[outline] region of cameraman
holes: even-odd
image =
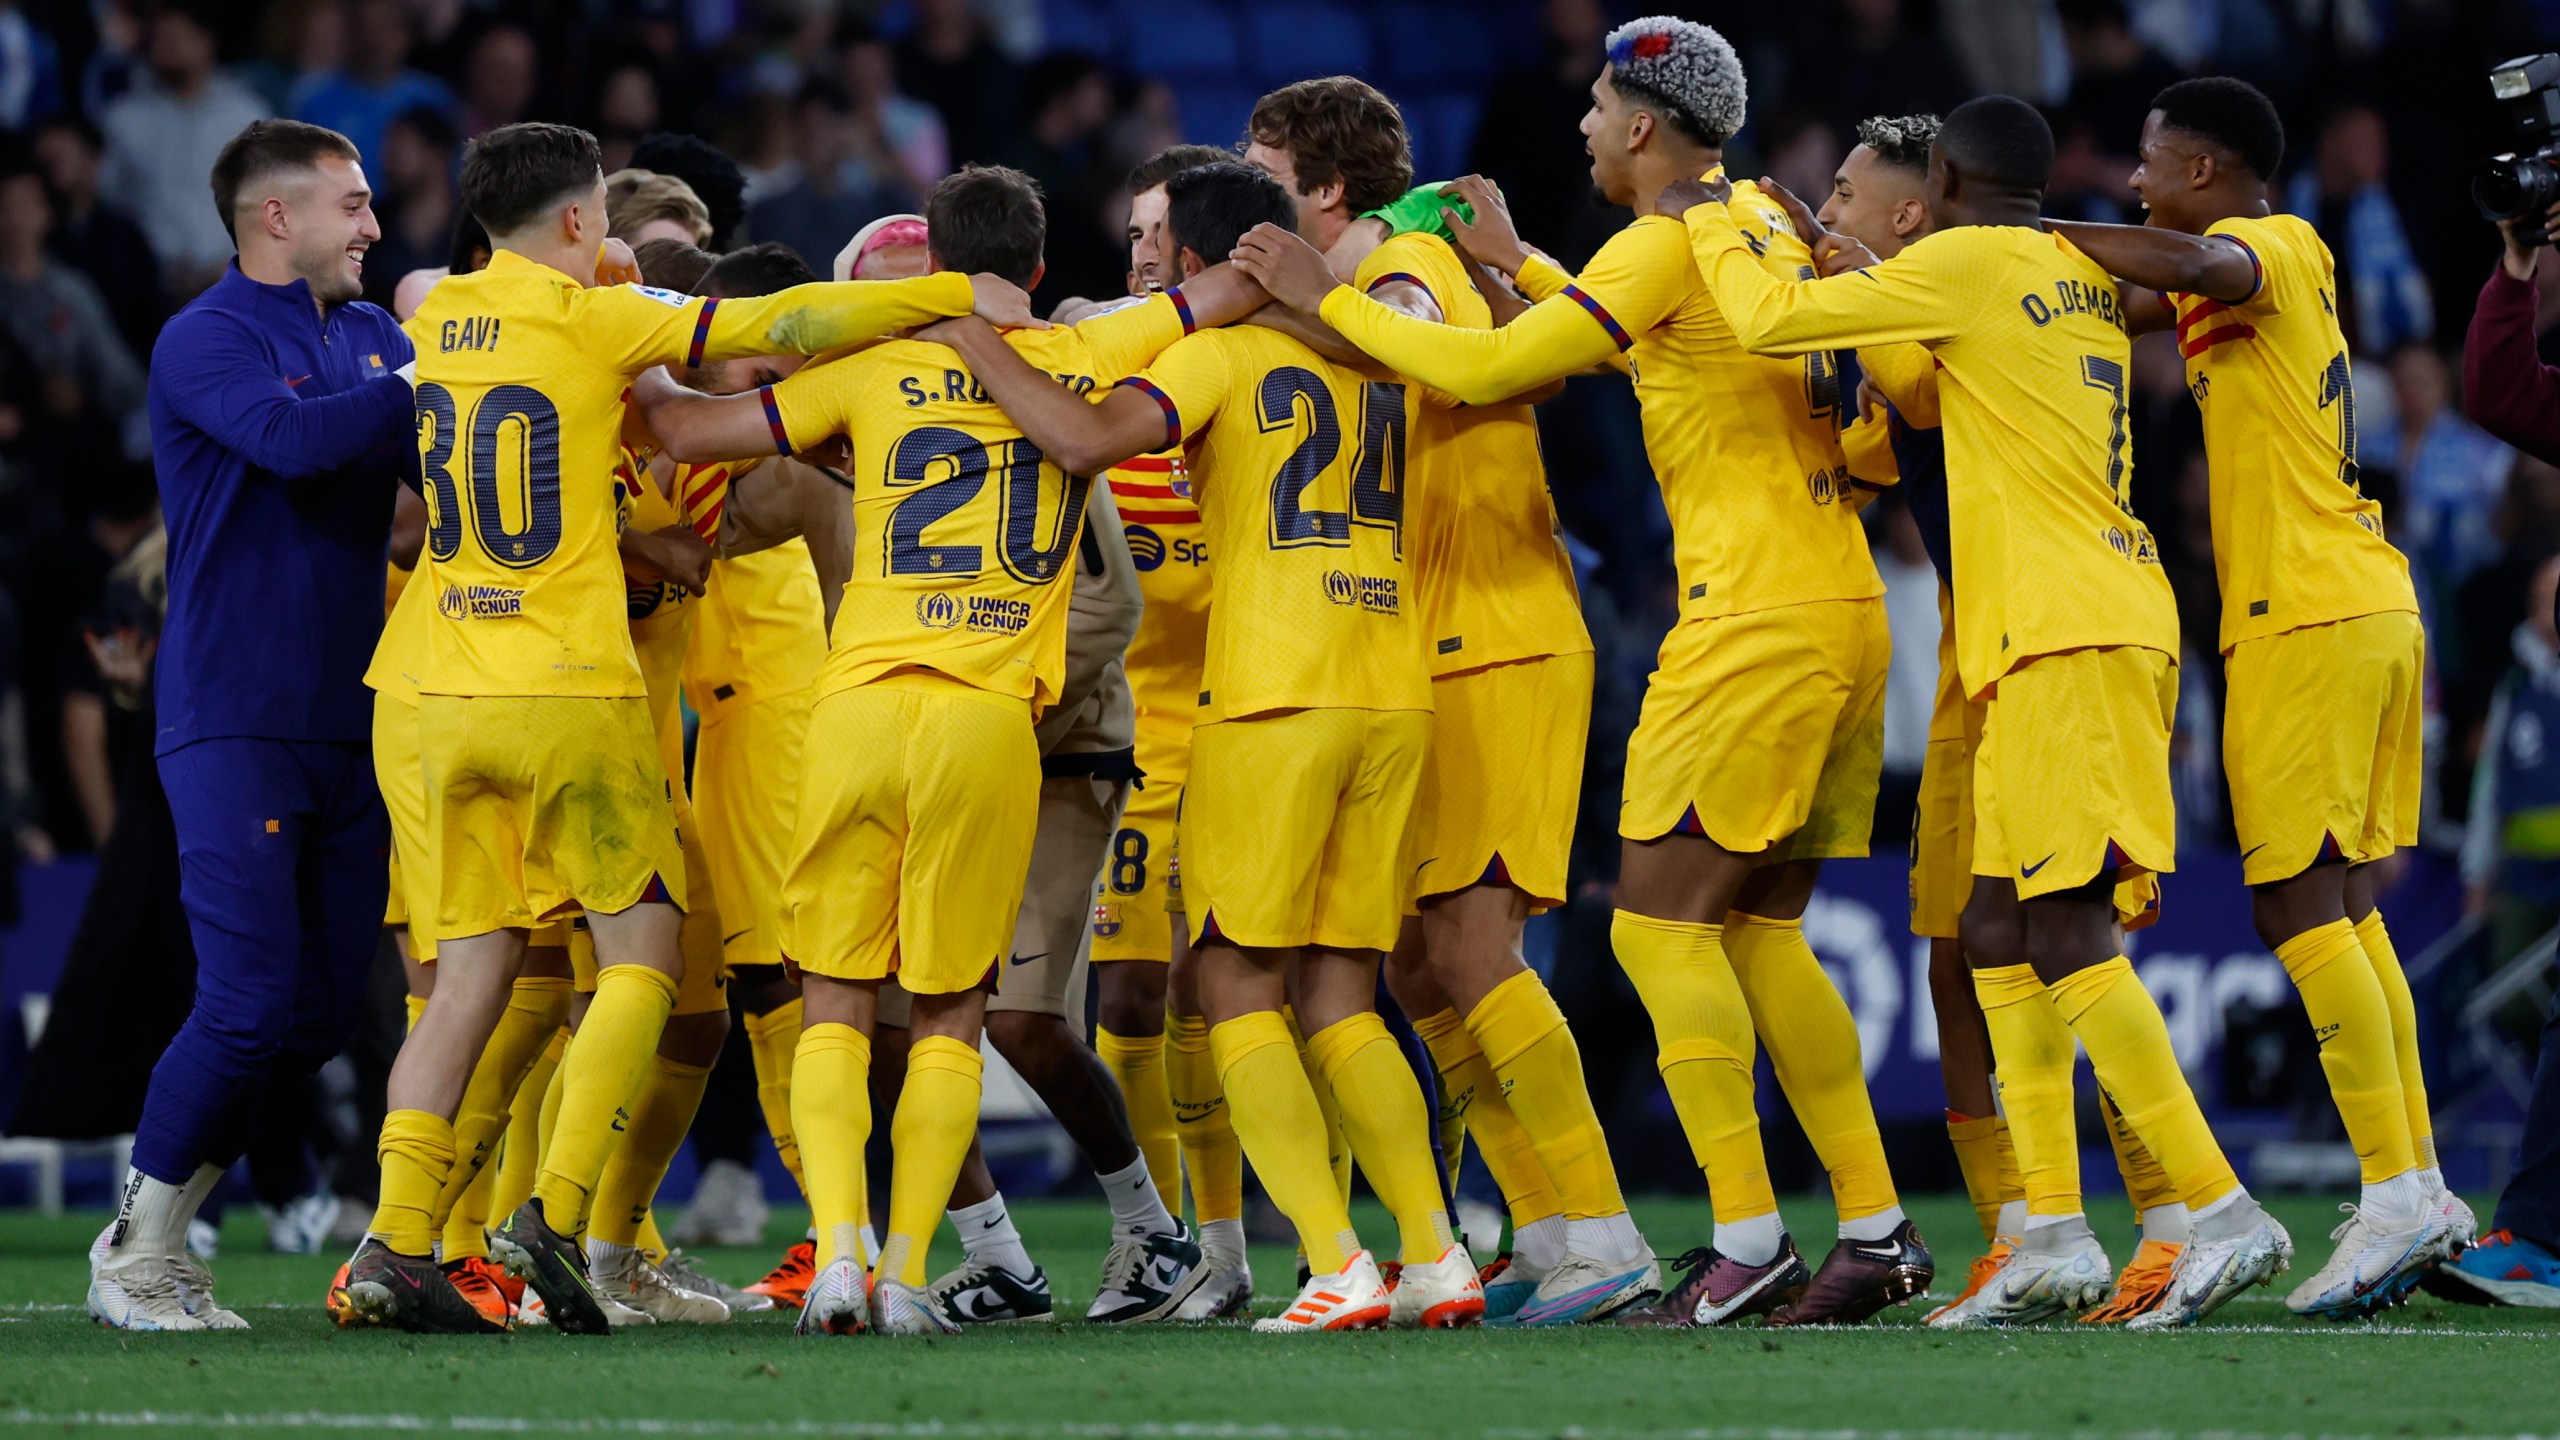
[[[2560,1306],[2560,1004],[2556,1004],[2544,1033],[2515,1173],[2499,1199],[2492,1232],[2480,1245],[2427,1276],[2424,1287],[2441,1297],[2475,1303]],[[2479,298],[2465,346],[2464,405],[2469,417],[2498,438],[2544,461],[2560,463],[2560,370],[2540,361],[2535,330],[2538,298],[2535,276],[2547,245],[2548,227],[2560,226],[2560,203],[2541,217],[2500,222],[2506,250]]]

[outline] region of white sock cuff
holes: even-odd
[[[1907,1218],[1902,1208],[1897,1204],[1875,1214],[1854,1219],[1842,1218],[1837,1226],[1840,1239],[1865,1243],[1875,1243],[1888,1238]]]

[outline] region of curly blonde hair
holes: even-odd
[[[713,231],[707,207],[688,183],[675,176],[628,167],[607,177],[607,211],[609,234],[624,238],[652,221],[669,220],[687,228],[696,247],[707,244]]]

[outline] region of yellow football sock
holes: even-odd
[[[635,1232],[634,1247],[654,1262],[664,1259],[669,1252],[670,1248],[658,1226],[653,1209],[644,1208],[641,1221]]]
[[[1612,916],[1611,947],[1651,1016],[1657,1035],[1657,1064],[1695,1156],[1707,1176],[1716,1220],[1729,1224],[1774,1213],[1778,1207],[1767,1169],[1755,1106],[1753,1072],[1754,1041],[1748,1007],[1721,942],[1722,926],[1661,920],[1618,909]]]
[[[1309,1055],[1305,1036],[1292,1011],[1284,1010],[1283,1015],[1318,1107],[1327,1148],[1328,1167],[1343,1203],[1347,1207],[1352,1191],[1352,1151],[1342,1125],[1338,1100],[1326,1076]]]
[[[521,977],[512,984],[509,1001],[474,1067],[452,1125],[456,1162],[439,1195],[434,1221],[444,1241],[447,1261],[486,1253],[484,1234],[494,1179],[482,1184],[492,1152],[509,1124],[513,1099],[566,1015],[570,982],[564,977]],[[468,1203],[476,1191],[478,1204]]]
[[[2392,1016],[2377,969],[2364,955],[2354,925],[2342,918],[2285,939],[2274,951],[2301,996],[2318,1042],[2320,1060],[2347,1134],[2358,1155],[2362,1180],[2371,1185],[2411,1171],[2418,1163],[2401,1084]]]
[[[621,963],[599,971],[597,992],[558,1073],[561,1094],[556,1121],[535,1190],[548,1224],[563,1235],[580,1238],[585,1232],[592,1198],[631,1107],[649,1074],[664,1025],[676,999],[678,983],[674,976],[642,965]]]
[[[826,1022],[801,1029],[792,1074],[790,1129],[798,1135],[815,1236],[816,1264],[822,1269],[843,1252],[863,1262],[857,1237],[864,1215],[864,1151],[873,1125],[868,1080],[871,1052],[870,1039],[851,1026]]]
[[[548,1153],[556,1135],[564,1088],[567,1051],[576,1038],[575,1032],[564,1028],[558,1052],[536,1110],[535,1185],[539,1183],[541,1161]],[[530,1199],[533,1191],[529,1186],[526,1199]]]
[[[1258,1011],[1213,1026],[1209,1038],[1234,1129],[1271,1198],[1295,1226],[1314,1274],[1339,1273],[1359,1246],[1349,1215],[1326,1160],[1323,1120],[1288,1026],[1276,1012]]]
[[[2061,978],[2048,989],[2066,1022],[2088,1053],[2100,1084],[2122,1108],[2125,1118],[2164,1167],[2182,1199],[2193,1209],[2208,1205],[2238,1188],[2237,1178],[2210,1131],[2173,1052],[2161,1013],[2125,958],[2119,956]]]
[[[2073,1107],[2074,1040],[2030,964],[1974,969],[1973,978],[1995,1059],[1995,1079],[2020,1172],[2022,1190],[2030,1216],[2064,1216],[2083,1211]]]
[[[983,1061],[977,1049],[951,1036],[925,1036],[912,1042],[905,1079],[892,1120],[893,1158],[888,1235],[883,1239],[880,1270],[911,1286],[927,1282],[927,1252],[976,1129],[982,1092]]]
[[[406,1256],[424,1256],[432,1253],[436,1236],[433,1210],[446,1176],[453,1170],[455,1153],[452,1127],[447,1120],[428,1111],[395,1110],[385,1116],[378,1143],[380,1175],[377,1209],[368,1230],[391,1249]]]
[[[682,1063],[658,1054],[631,1105],[621,1143],[614,1147],[599,1180],[591,1209],[590,1235],[611,1245],[640,1245],[640,1227],[648,1215],[656,1192],[692,1124],[710,1074],[709,1066]]]
[[[1804,938],[1801,919],[1780,920],[1730,911],[1723,929],[1723,947],[1748,1007],[1750,1019],[1786,1098],[1829,1175],[1840,1220],[1852,1220],[1879,1214],[1899,1204],[1866,1084],[1855,1019]]]
[[[2108,1130],[2111,1147],[2130,1203],[2137,1215],[2164,1205],[2182,1203],[2184,1199],[2160,1163],[2135,1132],[2110,1094],[2101,1087],[2099,1092],[2100,1112]]]
[[[511,1215],[530,1197],[538,1175],[545,1128],[542,1114],[571,1034],[565,1024],[556,1027],[510,1100],[510,1116],[487,1214],[503,1219]]]
[[[2399,1081],[2415,1154],[2420,1165],[2431,1168],[2438,1164],[2429,1103],[2421,1064],[2413,995],[2378,907],[2355,925],[2356,937],[2380,984],[2389,1012]]]
[[[1958,1161],[1960,1173],[1986,1243],[1996,1240],[1999,1209],[2011,1198],[2023,1198],[2023,1187],[2017,1175],[2017,1165],[2006,1122],[2000,1116],[1970,1117],[1950,1109],[1945,1112],[1948,1134]]]
[[[1432,1166],[1429,1114],[1413,1071],[1379,1014],[1364,1011],[1343,1019],[1308,1038],[1309,1053],[1337,1096],[1347,1137],[1371,1186],[1399,1224],[1401,1260],[1409,1264],[1427,1264],[1439,1259],[1453,1240],[1439,1179]]]
[[[1591,1101],[1576,1040],[1538,974],[1524,970],[1492,989],[1465,1021],[1500,1084],[1496,1087],[1532,1144],[1568,1219],[1606,1218],[1626,1211],[1605,1135]]]
[[[1415,1020],[1414,1027],[1430,1051],[1438,1074],[1443,1120],[1455,1116],[1476,1139],[1488,1169],[1503,1194],[1515,1229],[1564,1212],[1562,1203],[1529,1136],[1505,1096],[1501,1084],[1457,1011],[1450,1009]]]
[[[745,1014],[744,1022],[757,1081],[757,1099],[779,1159],[805,1196],[807,1187],[793,1125],[791,1102],[794,1060],[803,1027],[804,1001],[797,997],[760,1015]]]
[[[1169,1212],[1179,1213],[1181,1201],[1180,1153],[1165,1066],[1165,1035],[1122,1036],[1096,1026],[1096,1051],[1122,1092],[1134,1140],[1147,1164],[1150,1178]]]
[[[1209,1028],[1203,1017],[1168,1014],[1166,1042],[1167,1082],[1196,1224],[1242,1218],[1243,1156],[1230,1116],[1210,1045]]]
[[[428,1004],[428,998],[411,993],[403,997],[406,1016],[406,1028],[403,1032],[413,1031],[423,1016]]]

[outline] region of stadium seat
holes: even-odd
[[[1377,52],[1381,80],[1401,94],[1440,85],[1481,86],[1495,70],[1495,44],[1484,19],[1476,10],[1412,0],[1382,6],[1376,14]]]
[[[1252,6],[1250,23],[1254,75],[1266,85],[1276,85],[1313,76],[1347,73],[1365,75],[1372,71],[1371,34],[1366,18],[1356,9],[1325,3],[1268,3]]]
[[[1130,73],[1174,81],[1234,82],[1242,77],[1242,42],[1232,16],[1219,6],[1174,3],[1170,0],[1127,0],[1120,8],[1120,31],[1128,41],[1122,60]]]
[[[1186,86],[1177,90],[1186,141],[1232,148],[1239,143],[1258,97],[1257,91],[1226,86]]]
[[[1105,9],[1081,0],[1045,0],[1041,7],[1046,47],[1051,50],[1079,52],[1099,57],[1110,57],[1118,52],[1113,19]]]

